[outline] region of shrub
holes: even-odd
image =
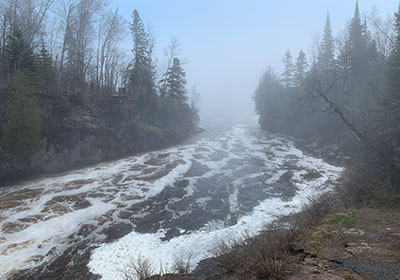
[[[174,263],[172,267],[173,272],[183,275],[188,275],[190,271],[191,267],[191,262],[192,254],[190,254],[186,257],[182,256],[175,256]]]
[[[139,255],[140,256],[136,259],[132,259],[124,269],[122,272],[124,280],[145,280],[151,277],[153,274],[152,264],[151,264],[150,260]]]
[[[219,241],[215,247],[213,253],[222,266],[226,273],[238,279],[279,279],[284,278],[285,272],[293,262],[291,257],[292,253],[297,253],[297,240],[307,233],[310,226],[316,225],[320,221],[333,210],[341,207],[341,203],[335,193],[326,194],[322,197],[313,197],[300,213],[281,218],[278,222],[268,226],[265,230],[255,237],[243,236],[243,238]]]
[[[400,199],[400,193],[398,188],[390,177],[383,175],[379,168],[370,163],[366,163],[362,164],[357,164],[347,167],[344,176],[345,179],[342,187],[338,189],[346,206],[354,207],[355,206],[374,206],[395,207],[399,206],[398,202]]]
[[[251,238],[247,237],[243,240],[232,240],[228,242],[222,241],[216,246],[214,253],[219,260],[225,270],[225,272],[236,276],[240,279],[277,279],[285,269],[289,263],[289,244],[292,239],[291,229],[280,226],[273,225],[264,231],[259,235]]]

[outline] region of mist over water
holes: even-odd
[[[49,279],[126,280],[123,272],[140,259],[146,260],[153,272],[172,272],[177,259],[188,260],[191,272],[203,261],[213,257],[212,252],[218,242],[256,236],[280,218],[302,211],[312,199],[333,193],[342,176],[356,176],[356,185],[374,184],[396,188],[399,181],[400,143],[398,124],[400,120],[400,13],[393,18],[398,2],[386,0],[315,0],[299,1],[231,0],[171,1],[44,0],[26,1],[0,0],[0,180],[16,179],[14,184],[0,183],[0,279]],[[357,167],[355,175],[343,173],[345,164]]]
[[[82,250],[91,250],[92,246],[101,246],[91,253],[89,266],[92,272],[101,274],[106,279],[117,279],[125,263],[139,254],[154,261],[156,271],[161,260],[163,267],[170,267],[177,255],[187,255],[196,252],[192,260],[193,267],[202,259],[209,257],[214,242],[220,238],[234,237],[245,233],[256,234],[267,223],[282,215],[299,211],[310,195],[321,194],[330,190],[333,183],[340,174],[341,169],[325,163],[321,160],[306,156],[294,147],[293,143],[282,136],[265,133],[258,126],[256,117],[250,114],[237,115],[210,114],[204,116],[202,123],[206,131],[174,147],[144,154],[48,178],[44,178],[15,187],[1,194],[0,199],[6,208],[0,215],[0,224],[2,228],[0,248],[1,271],[4,277],[14,269],[29,268],[56,260],[67,248],[77,246]],[[319,174],[315,179],[305,179],[308,173]]]

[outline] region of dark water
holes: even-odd
[[[214,242],[219,238],[237,237],[245,233],[256,234],[266,224],[278,216],[299,210],[309,196],[327,192],[342,170],[317,159],[302,154],[289,140],[281,136],[268,134],[260,130],[254,118],[245,118],[238,116],[227,121],[220,117],[207,116],[205,125],[206,131],[177,146],[83,169],[69,173],[36,180],[7,190],[0,195],[0,278],[14,275],[14,279],[86,279],[95,278],[89,271],[102,275],[104,279],[118,279],[127,261],[140,255],[152,261],[156,271],[162,265],[166,270],[176,257],[196,254],[192,258],[192,265],[209,256]]]

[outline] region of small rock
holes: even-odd
[[[362,230],[356,229],[353,228],[353,229],[344,230],[343,233],[348,235],[357,236],[362,236],[366,233]]]

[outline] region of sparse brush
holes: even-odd
[[[176,273],[183,275],[188,275],[190,272],[191,267],[191,263],[192,253],[190,253],[187,257],[181,256],[175,256],[174,261],[174,263],[172,267],[172,270]]]
[[[340,209],[343,207],[341,199],[336,192],[330,192],[320,196],[311,196],[308,200],[308,204],[303,207],[302,211],[291,216],[295,217],[291,220],[294,220],[294,226],[300,229],[311,226],[316,224],[324,217],[332,211]]]
[[[254,237],[244,236],[242,238],[219,241],[212,252],[227,273],[238,279],[280,279],[284,274],[291,262],[290,254],[297,239],[311,226],[316,224],[332,210],[340,208],[341,204],[339,198],[333,192],[322,197],[314,197],[310,199],[310,203],[299,213],[285,217],[274,223],[269,225],[258,235]]]
[[[398,202],[400,199],[400,194],[398,186],[390,179],[390,176],[383,176],[378,168],[370,164],[357,164],[347,168],[344,176],[345,180],[343,184],[339,189],[339,193],[342,195],[345,205],[350,207],[359,206],[375,206],[394,207],[398,206]]]
[[[273,225],[263,231],[260,235],[242,240],[221,241],[217,246],[213,252],[222,265],[226,272],[234,275],[242,279],[276,279],[285,268],[288,263],[288,250],[291,237],[290,230],[281,225],[277,226]]]
[[[132,258],[128,265],[124,268],[122,272],[123,277],[122,275],[123,280],[145,280],[149,278],[153,275],[154,270],[153,272],[152,266],[150,260],[139,255],[140,256],[136,259]]]

